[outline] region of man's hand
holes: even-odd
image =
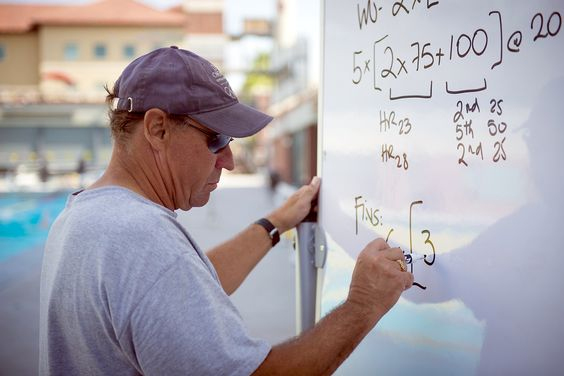
[[[376,239],[368,244],[358,256],[351,282],[347,302],[355,306],[376,323],[398,300],[402,292],[413,285],[413,274],[402,270],[397,260],[406,261],[400,248],[390,248],[383,239]]]
[[[307,215],[311,209],[312,202],[318,194],[321,181],[319,177],[314,177],[310,184],[302,186],[300,189],[290,196],[284,204],[269,215],[267,217],[277,228],[280,234],[294,227],[302,221]]]
[[[255,372],[255,375],[289,374],[326,375],[332,374],[368,333],[385,313],[398,301],[401,292],[412,286],[413,278],[411,273],[402,271],[398,260],[403,261],[405,257],[399,248],[390,248],[384,240],[378,239],[368,244],[358,257],[354,271],[347,300],[324,317],[310,330],[306,331],[297,337],[274,347],[265,360]]]

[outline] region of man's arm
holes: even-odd
[[[354,272],[347,300],[321,320],[315,327],[292,340],[274,347],[265,360],[255,372],[255,375],[291,375],[296,374],[319,375],[332,374],[349,355],[365,336],[397,301],[402,292],[413,284],[413,275],[408,272],[402,272],[396,260],[403,260],[403,254],[399,248],[390,249],[381,238],[370,243],[359,256]]]
[[[214,266],[224,289],[228,295],[232,294],[240,285],[252,270],[271,248],[271,240],[264,228],[256,224],[252,224],[233,238],[208,251],[207,254]],[[310,184],[302,187],[296,192],[279,208],[266,217],[278,230],[280,234],[294,227],[304,219],[311,209],[311,203],[317,194],[320,186],[320,179],[315,176]]]

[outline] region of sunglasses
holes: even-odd
[[[207,146],[210,151],[214,154],[218,153],[222,150],[229,145],[230,142],[234,140],[232,137],[218,133],[211,132],[203,129],[188,122],[187,125],[199,131],[207,136]]]

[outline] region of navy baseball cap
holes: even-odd
[[[192,52],[172,46],[155,50],[134,60],[124,70],[114,85],[114,93],[118,98],[114,104],[116,109],[134,112],[144,112],[152,108],[158,108],[172,115],[187,115],[214,131],[232,137],[245,137],[255,134],[271,122],[273,118],[253,108],[239,102],[225,77],[213,64]]]

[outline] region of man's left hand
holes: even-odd
[[[274,211],[267,217],[277,228],[280,234],[294,227],[302,221],[307,216],[311,209],[312,202],[316,197],[318,195],[321,179],[317,176],[312,179],[311,183],[303,186],[289,197],[283,205]]]

